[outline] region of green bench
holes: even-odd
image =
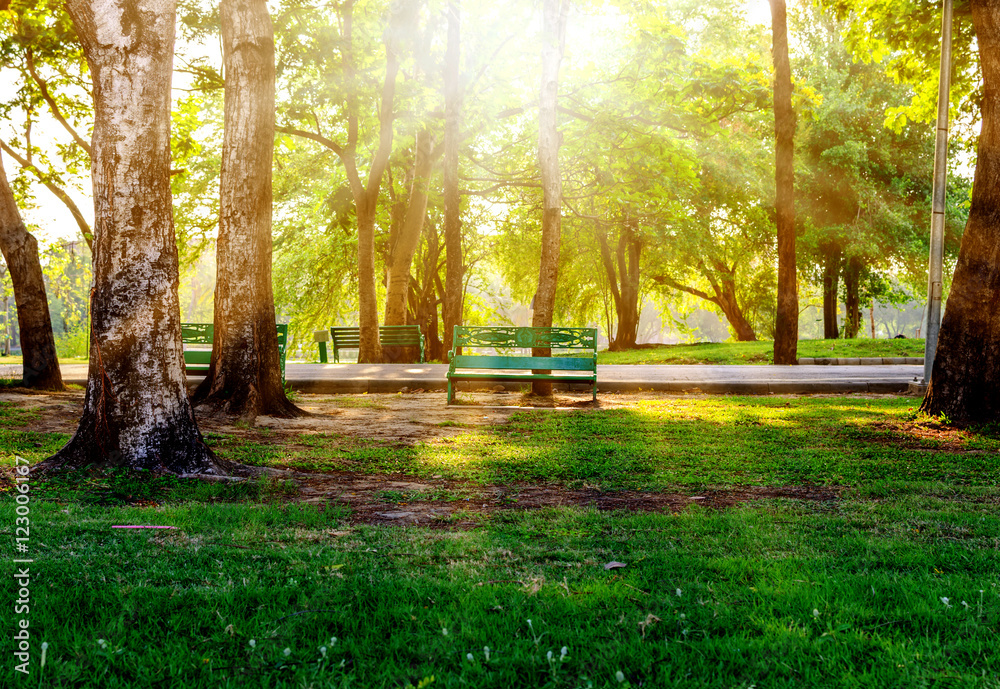
[[[425,342],[423,333],[418,325],[405,325],[403,326],[380,326],[379,331],[380,342],[382,347],[394,346],[399,347],[419,347],[420,364],[425,362]],[[339,364],[339,352],[343,349],[360,349],[360,327],[330,327],[330,341],[333,351],[334,362]],[[326,363],[326,342],[317,340],[320,346],[320,357],[321,363]]]
[[[182,341],[185,346],[184,351],[184,357],[186,373],[190,376],[206,376],[210,366],[214,331],[214,325],[210,323],[181,323]],[[277,329],[279,357],[282,380],[284,383],[285,377],[286,349],[288,328],[287,324],[276,324]],[[190,349],[186,345],[197,345],[201,347]]]
[[[505,381],[528,382],[538,380],[590,384],[596,402],[597,330],[593,328],[551,328],[455,326],[448,374],[447,404],[453,403],[457,382],[464,380]],[[497,350],[508,350],[516,348],[538,348],[578,350],[585,355],[541,357],[502,354],[492,355],[458,354],[458,348],[493,348]]]

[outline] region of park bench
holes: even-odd
[[[404,325],[402,326],[380,326],[379,331],[380,342],[382,347],[419,347],[419,362],[424,364],[425,356],[425,342],[423,333],[418,325]],[[360,327],[330,327],[329,331],[330,335],[329,341],[333,351],[334,362],[339,364],[339,352],[343,349],[360,349]],[[322,340],[322,336],[318,333],[313,337],[319,344],[321,363],[326,363],[326,356],[327,342]]]
[[[185,369],[188,376],[205,376],[208,372],[211,360],[211,346],[213,342],[214,330],[214,325],[210,323],[181,323],[184,352]],[[284,383],[285,375],[286,351],[288,324],[276,324],[277,329],[279,357],[282,380]],[[187,345],[195,345],[199,348],[188,348]]]
[[[448,375],[447,404],[453,403],[458,381],[466,380],[529,382],[537,380],[590,384],[596,402],[597,332],[595,328],[551,328],[455,326]],[[501,352],[518,348],[547,348],[551,350],[578,350],[585,355],[538,357],[527,355],[499,354],[494,355],[458,354],[459,348],[492,348]]]

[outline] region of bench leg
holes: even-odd
[[[454,392],[452,382],[449,378],[447,389],[447,405],[451,405],[454,400]]]
[[[319,352],[319,357],[320,363],[324,364],[328,363],[328,355],[327,351],[326,342],[318,342]]]
[[[596,379],[593,385],[592,401],[596,403],[597,401],[597,390]]]

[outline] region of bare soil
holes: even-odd
[[[454,529],[474,527],[495,512],[588,505],[596,509],[677,513],[694,505],[710,509],[728,509],[752,500],[782,498],[816,502],[837,501],[844,487],[831,486],[741,487],[690,492],[604,491],[592,489],[571,489],[555,484],[522,484],[486,487],[435,478],[421,479],[409,476],[344,472],[305,474],[288,470],[282,474],[295,488],[280,499],[321,505],[350,507],[353,523],[415,525]],[[466,433],[472,428],[506,423],[513,412],[525,406],[543,407],[557,413],[594,407],[589,394],[563,393],[547,400],[497,391],[463,394],[466,404],[447,406],[443,394],[418,392],[365,395],[299,395],[295,402],[311,416],[294,419],[258,417],[254,426],[217,416],[198,416],[202,432],[248,437],[271,444],[293,446],[303,434],[336,434],[340,439],[377,439],[380,444],[401,446]],[[26,424],[27,431],[73,434],[83,405],[83,392],[45,393],[13,390],[0,393],[0,401],[37,411],[39,417]],[[626,406],[640,397],[634,394],[602,394],[597,406],[604,409]],[[654,393],[641,393],[641,399],[673,397]],[[393,502],[392,496],[404,496],[405,501]]]

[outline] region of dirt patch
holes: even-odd
[[[299,494],[291,499],[322,506],[343,506],[351,509],[351,522],[371,524],[417,525],[441,528],[470,528],[499,512],[559,507],[592,507],[602,511],[631,511],[677,513],[695,505],[710,509],[727,509],[755,500],[782,498],[814,502],[838,501],[845,486],[796,486],[774,487],[751,486],[706,489],[695,492],[603,491],[592,489],[570,489],[554,484],[543,485],[475,486],[448,481],[423,481],[402,475],[370,475],[340,472],[334,474],[294,476]],[[392,495],[406,496],[405,500],[391,500]]]
[[[886,422],[877,422],[870,425],[871,429],[883,434],[895,445],[901,445],[909,449],[920,449],[927,446],[921,444],[928,441],[934,442],[934,449],[952,452],[966,452],[965,444],[971,439],[968,432],[960,428],[945,426],[932,422],[900,422],[896,423]]]

